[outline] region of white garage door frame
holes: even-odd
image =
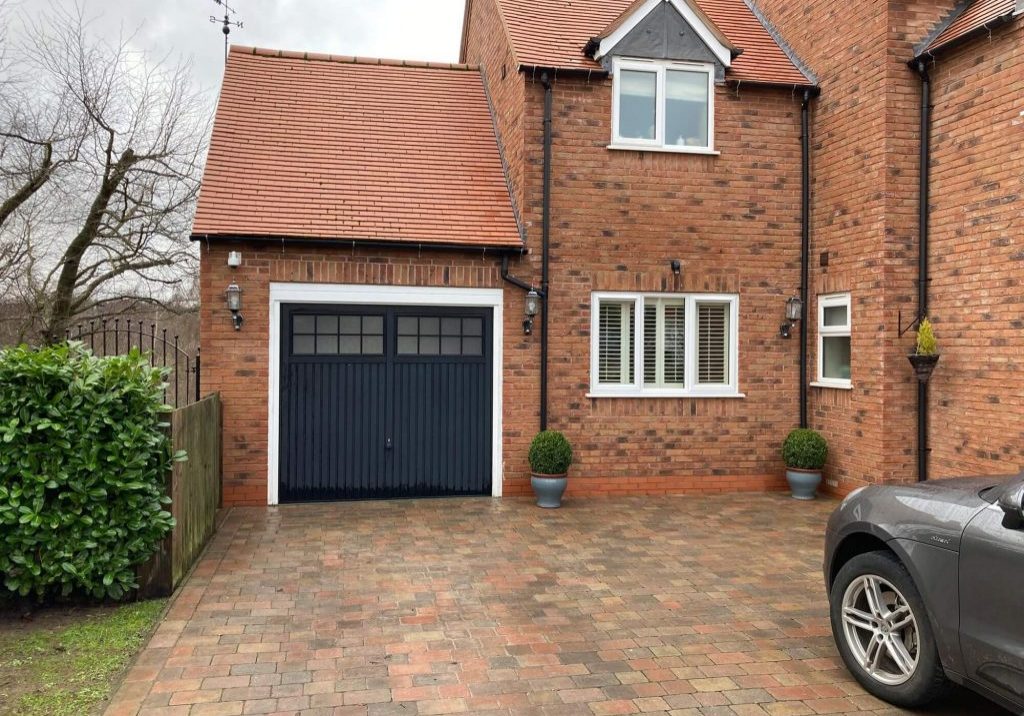
[[[500,497],[502,493],[502,414],[503,340],[503,291],[499,289],[389,286],[346,284],[274,283],[270,283],[269,337],[268,456],[268,480],[267,499],[269,505],[278,505],[279,457],[281,306],[286,303],[370,305],[394,305],[493,308],[492,329],[492,496]]]

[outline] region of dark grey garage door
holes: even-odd
[[[491,309],[459,309],[424,307],[285,305],[282,311],[279,496],[281,502],[297,501],[491,494],[492,400]]]

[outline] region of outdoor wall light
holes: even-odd
[[[230,251],[228,254],[227,265],[232,268],[236,268],[240,266],[242,261],[241,253],[238,251]]]
[[[535,316],[539,313],[541,296],[535,289],[531,288],[526,295],[525,299],[524,308],[525,317],[523,323],[524,335],[531,335]]]
[[[235,331],[239,331],[243,322],[243,318],[240,313],[241,309],[241,296],[242,290],[236,283],[232,282],[225,291],[227,306],[231,314]]]
[[[793,327],[800,320],[802,315],[803,303],[801,299],[797,297],[790,297],[786,302],[785,321],[781,324],[779,329],[781,337],[787,339],[791,337],[791,331]]]

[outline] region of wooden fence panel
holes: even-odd
[[[198,402],[173,412],[171,422],[173,451],[185,450],[189,458],[185,461],[174,463],[171,480],[172,513],[177,523],[172,533],[172,578],[174,587],[180,582],[214,532],[217,510],[220,504],[221,404],[218,394],[212,394]]]
[[[216,515],[221,499],[221,405],[219,394],[214,393],[191,405],[175,410],[170,417],[172,451],[185,450],[189,459],[174,463],[168,479],[168,492],[172,500],[170,510],[176,521],[176,526],[152,559],[139,569],[140,595],[144,597],[168,596],[174,590],[193,564],[215,530]]]

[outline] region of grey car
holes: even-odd
[[[851,493],[832,514],[827,529],[824,566],[833,635],[846,666],[867,691],[891,703],[908,707],[923,706],[944,692],[950,680],[968,687],[1020,714],[1024,711],[1024,473],[1012,478],[960,478],[905,485],[868,486]]]

